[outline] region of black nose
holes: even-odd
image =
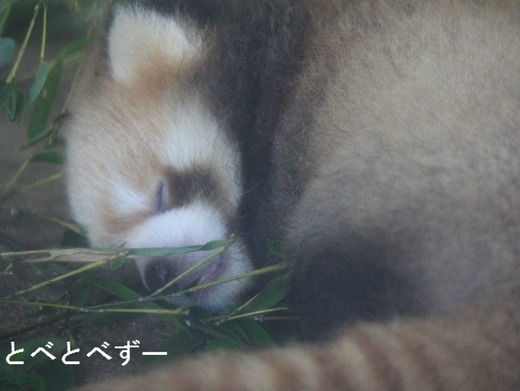
[[[161,258],[151,262],[146,269],[144,277],[147,287],[153,292],[161,288],[169,282],[176,278],[178,274],[175,268],[174,262],[171,259]],[[164,293],[173,293],[179,290],[179,285],[176,283],[164,290]]]

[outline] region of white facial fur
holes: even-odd
[[[134,248],[159,247],[181,247],[191,245],[195,243],[206,243],[217,238],[223,238],[228,234],[223,223],[222,218],[211,205],[200,202],[195,202],[189,206],[181,208],[176,208],[151,218],[128,233],[127,246]],[[217,286],[197,293],[197,300],[204,305],[211,307],[220,307],[224,303],[234,301],[234,291],[240,292],[247,280],[238,280],[233,282]],[[225,265],[218,274],[218,278],[222,279],[245,273],[249,270],[249,264],[243,260],[247,257],[239,243],[230,247],[225,253]],[[182,260],[178,259],[182,264],[178,265],[178,271],[182,272],[193,266],[209,254],[204,252],[183,255]],[[136,262],[139,271],[143,277],[148,260],[144,259]],[[200,276],[197,271],[193,271],[194,275]],[[220,259],[213,261],[219,263]],[[172,299],[174,303],[179,301]]]
[[[118,246],[125,242],[127,247],[175,247],[206,243],[229,235],[227,221],[237,210],[241,191],[239,158],[237,148],[228,138],[196,92],[181,84],[176,78],[190,72],[190,65],[204,58],[203,40],[188,24],[142,9],[137,12],[132,8],[122,6],[117,11],[108,39],[108,63],[104,69],[99,69],[103,60],[95,58],[87,64],[84,78],[72,108],[73,115],[67,131],[68,177],[68,189],[71,206],[75,219],[86,228],[91,244],[99,247]],[[196,199],[191,203],[160,212],[154,210],[157,186],[164,177],[165,170],[174,169],[180,172],[193,167],[207,167],[220,185],[222,200],[218,203]],[[210,280],[222,279],[251,270],[251,264],[239,240],[229,248],[215,263],[219,267]],[[231,303],[247,285],[247,280],[239,280],[202,291],[194,299],[204,306],[217,307]],[[199,254],[170,260],[179,263],[175,269],[186,270],[208,254]],[[136,262],[143,277],[150,258]],[[96,78],[91,76],[95,71],[100,75]]]

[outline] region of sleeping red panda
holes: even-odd
[[[336,335],[328,343],[312,343],[248,354],[222,353],[185,361],[143,375],[90,386],[85,390],[511,390],[520,389],[520,3],[515,1],[425,0],[414,1],[264,0],[156,0],[118,6],[106,38],[95,47],[85,67],[67,128],[68,192],[74,217],[85,227],[93,246],[169,247],[198,244],[235,234],[237,240],[227,251],[178,284],[180,289],[243,273],[272,262],[266,239],[280,239],[287,254],[294,282],[293,298],[304,334],[311,340]],[[201,260],[199,254],[136,261],[144,282],[151,289],[158,288]],[[202,306],[217,308],[234,304],[253,283],[250,278],[216,286],[188,297]],[[171,298],[175,305],[186,298]]]

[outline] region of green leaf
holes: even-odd
[[[85,313],[78,315],[72,315],[70,318],[70,322],[78,322],[80,326],[90,326],[100,324],[112,323],[113,322],[120,321],[137,317],[140,314],[132,313]]]
[[[60,114],[54,119],[53,124],[53,125],[57,124],[62,121],[66,118],[70,116],[70,114],[69,112],[65,112]]]
[[[123,258],[119,258],[112,261],[110,261],[109,266],[110,271],[113,271],[121,267],[128,262],[133,262],[128,258],[127,258],[121,257]]]
[[[56,128],[56,127],[62,120],[70,115],[69,113],[64,113],[59,115],[59,116],[55,118],[51,125],[47,126],[45,130],[35,137],[28,143],[21,148],[20,147],[20,151],[23,151],[35,145],[53,133]],[[49,144],[44,147],[49,148],[53,145],[52,144]],[[57,140],[55,139],[53,144],[55,144]]]
[[[57,92],[61,79],[62,63],[61,61],[57,61],[49,72],[43,88],[37,99],[34,103],[33,111],[29,120],[27,135],[27,139],[31,141],[38,137],[41,137],[41,134],[47,130],[47,123]]]
[[[143,298],[143,296],[129,288],[123,285],[113,281],[107,279],[97,278],[93,278],[88,280],[91,284],[121,299],[126,301],[135,300],[139,300]],[[141,308],[162,308],[156,304],[152,302],[141,302],[143,303],[138,303],[144,306]]]
[[[11,360],[24,361],[23,365],[8,365],[5,360],[0,360],[0,389],[7,391],[19,391],[24,390],[39,391],[54,390],[58,391],[70,389],[73,385],[72,368],[63,364],[60,359],[60,354],[65,348],[66,343],[63,339],[51,337],[45,337],[28,341],[20,344],[16,343],[14,349],[17,350],[23,349],[24,351],[11,357]],[[43,348],[56,357],[56,359],[52,360],[40,351],[34,358],[29,355],[40,347]],[[11,353],[11,349],[1,352],[0,357],[5,357]],[[50,348],[45,347],[50,341],[54,345]]]
[[[0,80],[0,105],[6,112],[9,116],[10,98],[10,84],[6,84],[5,80]]]
[[[143,298],[140,294],[125,286],[116,282],[107,279],[93,278],[88,280],[89,283],[107,292],[112,294],[125,301],[135,301],[132,307],[144,309],[161,309],[162,307],[151,301],[139,301]],[[175,316],[167,314],[156,315],[163,320],[173,324],[179,327],[179,320]]]
[[[9,38],[0,38],[0,66],[2,66],[8,63],[13,57],[15,53],[16,45],[15,41],[13,39]]]
[[[283,258],[285,254],[285,252],[283,246],[281,242],[277,240],[268,240],[267,243],[268,250],[275,255],[276,255]]]
[[[61,391],[70,390],[74,384],[73,367],[70,365],[66,365],[59,359],[45,362],[37,367],[35,370],[41,377],[45,384],[44,390]],[[82,359],[79,353],[75,356],[71,356],[70,360],[78,360],[82,363]]]
[[[87,36],[68,44],[64,47],[59,55],[59,58],[64,60],[83,51],[83,49],[87,46],[88,40]]]
[[[187,330],[183,328],[178,328],[173,335],[161,343],[157,348],[157,350],[168,352],[168,358],[173,358],[183,356],[193,352],[205,345],[206,339],[201,332],[194,330]]]
[[[241,351],[248,350],[247,345],[240,342],[229,337],[221,337],[209,340],[206,345],[206,350],[210,351],[219,350],[243,350]]]
[[[56,164],[62,164],[64,161],[64,156],[62,152],[56,151],[45,151],[47,152],[42,152],[37,154],[32,157],[31,162],[40,162]]]
[[[287,296],[291,288],[289,275],[285,274],[276,277],[265,286],[264,288],[250,304],[246,306],[242,312],[251,312],[271,308]]]
[[[251,319],[243,318],[237,320],[237,322],[245,332],[250,342],[257,347],[265,348],[274,346],[277,344],[270,335],[257,321]]]
[[[52,125],[47,126],[45,130],[35,137],[28,143],[22,147],[21,146],[20,151],[23,151],[35,145],[48,136],[53,132],[55,128],[55,124],[50,124]]]
[[[128,251],[128,253],[132,255],[148,256],[159,257],[157,256],[175,255],[179,255],[191,252],[202,251],[212,251],[223,247],[229,244],[231,240],[216,240],[207,243],[203,245],[199,245],[183,247],[147,248],[136,248],[124,249],[124,251]]]
[[[239,340],[244,342],[245,343],[249,344],[250,342],[246,332],[243,330],[238,321],[239,320],[234,320],[226,323],[220,326],[218,326],[222,331],[233,336]]]
[[[48,63],[42,60],[39,65],[37,71],[34,81],[29,91],[28,104],[31,104],[38,96],[44,87],[48,72]]]
[[[217,240],[211,241],[202,246],[201,250],[204,251],[212,251],[231,244],[233,240],[231,239],[227,239],[223,240]]]
[[[90,286],[84,281],[79,280],[75,282],[69,289],[70,297],[70,304],[77,307],[81,307],[85,306],[89,296],[90,292]]]
[[[290,319],[282,320],[278,319],[274,320],[269,320],[262,322],[262,326],[269,334],[278,344],[284,344],[291,341],[298,340],[302,338],[301,334],[301,330],[299,329],[296,317]]]
[[[21,0],[1,0],[0,3],[0,15],[4,13],[11,5]]]
[[[7,84],[5,80],[1,79],[0,80],[0,102],[2,105],[3,106],[7,106],[9,97],[9,84]]]
[[[184,254],[189,252],[202,251],[203,246],[197,245],[199,246],[177,247],[153,248],[140,248],[124,249],[125,252],[128,251],[128,254],[132,255],[147,256],[156,257],[170,255],[179,255]]]
[[[26,106],[26,99],[24,93],[13,83],[8,84],[10,104],[8,110],[8,116],[11,121],[15,121],[15,120],[19,123],[21,123],[22,114]]]
[[[38,391],[46,391],[45,382],[42,377],[38,374],[33,373],[22,370],[25,368],[13,368],[13,373],[9,374],[6,376],[0,376],[0,389],[4,391],[19,391],[23,390]],[[0,375],[4,375],[1,372]]]

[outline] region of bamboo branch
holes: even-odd
[[[98,250],[86,248],[75,248],[73,249],[60,249],[40,250],[13,252],[8,252],[0,253],[0,258],[9,261],[16,259],[21,258],[20,262],[25,263],[54,262],[88,262],[90,263],[104,261],[109,261],[114,259],[114,255],[118,258],[124,257],[136,259],[139,256],[130,254],[126,251],[117,250],[117,249],[109,251],[105,250]]]

